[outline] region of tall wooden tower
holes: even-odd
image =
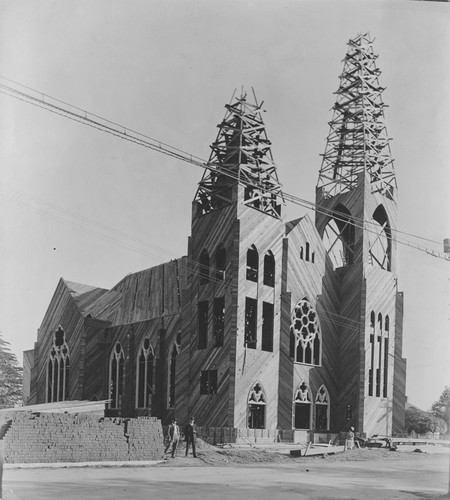
[[[400,427],[404,412],[405,361],[401,357],[402,331],[402,294],[397,290],[395,230],[397,226],[397,187],[384,116],[383,89],[379,82],[380,71],[377,66],[371,38],[365,33],[350,40],[341,76],[316,192],[316,226],[326,246],[331,265],[329,271],[335,273],[340,288],[337,292],[340,297],[339,378],[340,392],[339,403],[340,429],[354,425],[357,431],[372,434],[390,435]]]
[[[281,188],[262,116],[261,106],[254,95],[243,93],[228,105],[216,139],[211,146],[210,167],[201,180],[193,203],[192,226],[188,252],[192,270],[184,302],[180,378],[186,385],[181,392],[186,395],[185,404],[201,425],[235,427],[276,428],[276,419],[279,339],[275,332],[279,332],[279,322],[282,238],[283,233]],[[267,404],[269,396],[274,404]]]

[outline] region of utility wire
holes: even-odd
[[[248,182],[244,182],[235,174],[199,157],[140,133],[134,130],[81,109],[66,102],[55,98],[0,75],[1,78],[36,93],[36,97],[0,83],[0,93],[10,96],[87,125],[115,136],[159,152],[191,164],[225,175],[242,184],[254,187],[260,187]],[[362,219],[348,218],[337,213],[332,210],[328,210],[314,203],[282,191],[281,196],[292,203],[331,217],[344,223],[360,228],[364,228],[369,232],[379,235],[379,230],[371,230],[366,226],[371,225],[379,229],[378,223],[374,221],[366,221]],[[405,240],[389,235],[389,239],[444,260],[448,260],[445,256]],[[440,245],[440,242],[395,229],[390,230],[398,235],[403,235],[419,239]],[[74,111],[69,110],[52,103],[48,100],[54,101],[70,108]]]

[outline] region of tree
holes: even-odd
[[[447,431],[447,425],[444,420],[435,416],[430,412],[426,412],[415,407],[411,406],[405,410],[405,427],[408,434],[412,432],[419,434],[425,434],[429,432],[437,433],[435,432],[446,433]]]
[[[15,354],[10,351],[10,344],[2,338],[0,333],[0,408],[10,408],[22,403],[22,369],[19,365]]]
[[[438,401],[434,402],[431,408],[431,413],[436,417],[442,419],[450,425],[450,386],[446,386],[443,391]]]

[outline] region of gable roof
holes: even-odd
[[[89,307],[100,297],[108,292],[108,290],[101,288],[82,284],[64,280],[63,281],[68,290],[78,307],[80,311],[83,315],[87,315],[89,311]]]

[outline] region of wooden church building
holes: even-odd
[[[309,433],[335,433],[354,426],[358,433],[388,435],[403,432],[404,421],[406,361],[402,357],[403,297],[397,286],[396,261],[397,187],[385,122],[381,87],[371,40],[363,34],[349,41],[316,190],[315,210],[293,221],[284,220],[285,201],[262,116],[262,110],[255,98],[243,93],[229,105],[211,149],[210,161],[193,199],[191,234],[188,240],[188,255],[127,276],[110,290],[60,280],[38,332],[34,350],[27,352],[29,404],[73,400],[109,400],[109,415],[129,417],[148,415],[160,417],[167,424],[174,414],[183,422],[193,414],[199,426],[295,431],[306,440]]]

